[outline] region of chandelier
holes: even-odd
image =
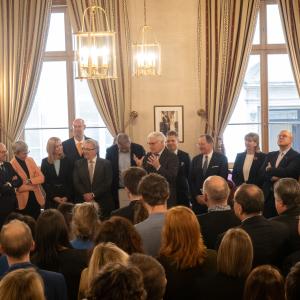
[[[102,79],[117,78],[116,63],[116,32],[110,31],[107,16],[105,10],[99,6],[93,5],[86,8],[84,11],[82,19],[82,27],[80,32],[74,34],[75,38],[75,49],[76,71],[77,75],[76,78],[83,79]],[[101,26],[103,27],[103,31],[95,30]],[[107,27],[105,32],[104,23]],[[104,20],[102,17],[104,13]]]
[[[133,56],[133,76],[149,76],[160,75],[161,71],[161,50],[160,43],[158,43],[155,35],[153,30],[151,26],[147,25],[146,12],[146,0],[144,0],[144,26],[140,29],[139,38],[138,42],[133,44],[132,48]]]

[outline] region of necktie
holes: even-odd
[[[90,160],[92,161],[89,161],[88,166],[89,176],[91,184],[93,182],[94,168],[94,161]]]
[[[80,142],[76,144],[77,152],[78,150],[79,155],[82,156],[82,142]]]
[[[208,157],[209,156],[205,155],[205,158],[202,169],[203,170],[203,174],[204,176],[206,172],[208,167]]]
[[[281,161],[284,155],[284,152],[281,152],[278,156],[277,160],[276,161],[275,167],[277,168]]]

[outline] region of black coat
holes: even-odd
[[[119,207],[119,203],[118,190],[120,186],[119,185],[119,150],[117,144],[116,144],[106,149],[106,159],[110,161],[111,162],[112,170],[112,192],[115,205],[116,209],[117,208]],[[145,152],[144,148],[140,145],[139,144],[131,143],[130,148],[131,167],[132,166],[136,166],[136,164],[133,158],[134,155],[140,159],[144,156],[145,156]]]
[[[55,170],[54,164],[50,164],[47,158],[42,159],[41,170],[44,175],[45,179],[43,186],[46,193],[46,207],[50,207],[55,208],[59,205],[52,199],[57,196],[62,197],[67,197],[69,202],[73,201],[73,190],[72,171],[72,167],[70,161],[65,157],[60,160],[60,168],[58,176]]]
[[[83,154],[81,157],[80,154],[78,152],[74,138],[74,137],[71,138],[62,142],[63,149],[64,153],[66,156],[70,161],[72,165],[73,166],[76,160],[82,159],[83,158]],[[87,139],[91,139],[89,137],[85,137],[85,141]]]
[[[159,160],[161,167],[157,170],[151,165],[147,163],[149,156],[153,153],[147,153],[143,160],[143,167],[146,171],[148,173],[156,173],[166,178],[169,184],[170,192],[170,196],[167,203],[169,208],[175,205],[176,205],[176,180],[178,172],[179,163],[178,160],[177,155],[171,152],[166,148],[165,148],[161,154],[159,158]]]
[[[190,184],[192,196],[192,201],[193,209],[196,214],[200,214],[207,211],[207,207],[202,205],[198,204],[195,198],[199,195],[202,195],[201,189],[203,188],[203,184],[206,178],[213,175],[217,175],[222,177],[227,181],[228,171],[228,164],[227,157],[220,153],[214,151],[205,174],[203,174],[202,164],[203,156],[202,154],[198,155],[193,158],[191,166],[190,179]]]
[[[265,160],[266,156],[266,154],[261,152],[257,152],[254,154],[254,158],[250,169],[248,181],[245,181],[243,173],[243,169],[244,163],[246,156],[247,152],[241,152],[243,153],[238,153],[235,160],[232,173],[232,179],[236,186],[238,186],[244,183],[250,184],[254,184],[261,187],[261,183],[259,179],[260,178],[259,174],[261,167]]]

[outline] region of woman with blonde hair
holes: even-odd
[[[244,183],[253,184],[260,186],[262,182],[259,182],[259,172],[262,165],[266,157],[266,154],[260,151],[259,140],[259,135],[255,133],[251,132],[247,134],[246,133],[245,138],[244,137],[246,150],[242,153],[238,153],[235,160],[233,169],[232,174],[232,179],[237,187],[238,186]]]
[[[252,268],[253,254],[253,247],[251,239],[247,232],[239,228],[232,228],[227,231],[224,236],[219,247],[217,257],[217,269],[218,273],[209,280],[203,292],[204,298],[213,300],[216,299],[228,299],[235,300],[242,299],[245,281]],[[217,289],[213,288],[217,286]]]
[[[62,143],[60,139],[56,137],[51,137],[47,143],[47,150],[48,156],[42,160],[41,169],[45,177],[45,181],[43,187],[46,193],[46,208],[56,208],[59,204],[72,201],[73,195],[73,191],[72,172],[72,168],[71,164],[68,159],[64,155],[63,150]]]
[[[0,282],[0,299],[11,300],[45,300],[44,292],[44,288],[42,279],[38,273],[33,269],[19,269],[14,271],[10,272],[6,275],[3,278]]]
[[[87,291],[90,289],[91,283],[96,276],[100,269],[108,263],[113,263],[117,262],[119,263],[126,264],[130,256],[124,251],[112,243],[100,243],[94,248],[89,264],[88,268],[86,268],[82,271],[79,290],[78,299],[83,299],[87,296]]]
[[[204,284],[208,277],[216,273],[216,251],[205,248],[198,221],[193,211],[187,207],[177,206],[167,211],[162,232],[161,246],[158,259],[165,269],[166,273],[167,283],[166,292],[164,298],[165,300],[198,299]]]
[[[75,239],[71,240],[71,245],[76,249],[91,249],[94,245],[94,240],[95,234],[100,224],[100,221],[98,215],[99,208],[97,203],[93,202],[88,203],[84,203],[76,204],[73,210],[73,216],[71,224],[72,232]]]

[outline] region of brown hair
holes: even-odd
[[[132,223],[127,219],[120,217],[115,216],[103,222],[100,226],[95,239],[95,245],[105,242],[110,242],[116,244],[120,248],[129,254],[137,252],[139,253],[143,253],[142,240],[136,229]]]
[[[251,239],[246,231],[238,228],[232,228],[227,231],[224,236],[219,247],[217,257],[217,268],[218,272],[234,277],[247,277],[252,267],[253,255],[253,248]]]
[[[244,300],[285,300],[284,281],[282,276],[279,271],[275,268],[269,265],[261,265],[252,270],[247,279],[245,284],[244,295]]]
[[[4,276],[0,283],[0,299],[11,300],[45,300],[43,284],[42,278],[40,276],[34,269],[31,268],[27,269],[20,269],[10,272]]]
[[[292,267],[289,274],[287,275],[285,285],[286,296],[287,300],[296,300],[300,299],[300,262],[298,262]]]
[[[123,173],[124,186],[128,189],[130,193],[134,195],[138,195],[138,185],[142,178],[147,174],[145,170],[139,167],[131,167],[126,170]]]
[[[60,142],[61,144],[61,140],[57,137],[51,137],[50,139],[49,137],[46,148],[48,155],[48,159],[47,159],[50,164],[53,164],[55,159],[53,158],[55,158],[54,151],[55,153],[56,144]],[[64,157],[64,155],[62,152],[60,159]]]
[[[162,231],[162,238],[160,252],[159,251],[160,256],[164,256],[172,260],[176,264],[179,269],[182,269],[194,267],[203,263],[206,256],[206,247],[204,244],[201,233],[199,223],[193,211],[187,207],[181,206],[176,206],[167,211],[164,225]]]
[[[274,184],[274,188],[275,200],[279,197],[282,202],[287,208],[298,207],[300,204],[300,185],[298,181],[296,179],[292,178],[281,178]]]
[[[25,255],[30,253],[30,250],[33,244],[33,240],[31,231],[28,225],[21,221],[17,220],[12,220],[11,222],[3,226],[0,235],[0,242],[3,249],[6,254],[10,257],[17,258],[17,259],[21,258]]]

